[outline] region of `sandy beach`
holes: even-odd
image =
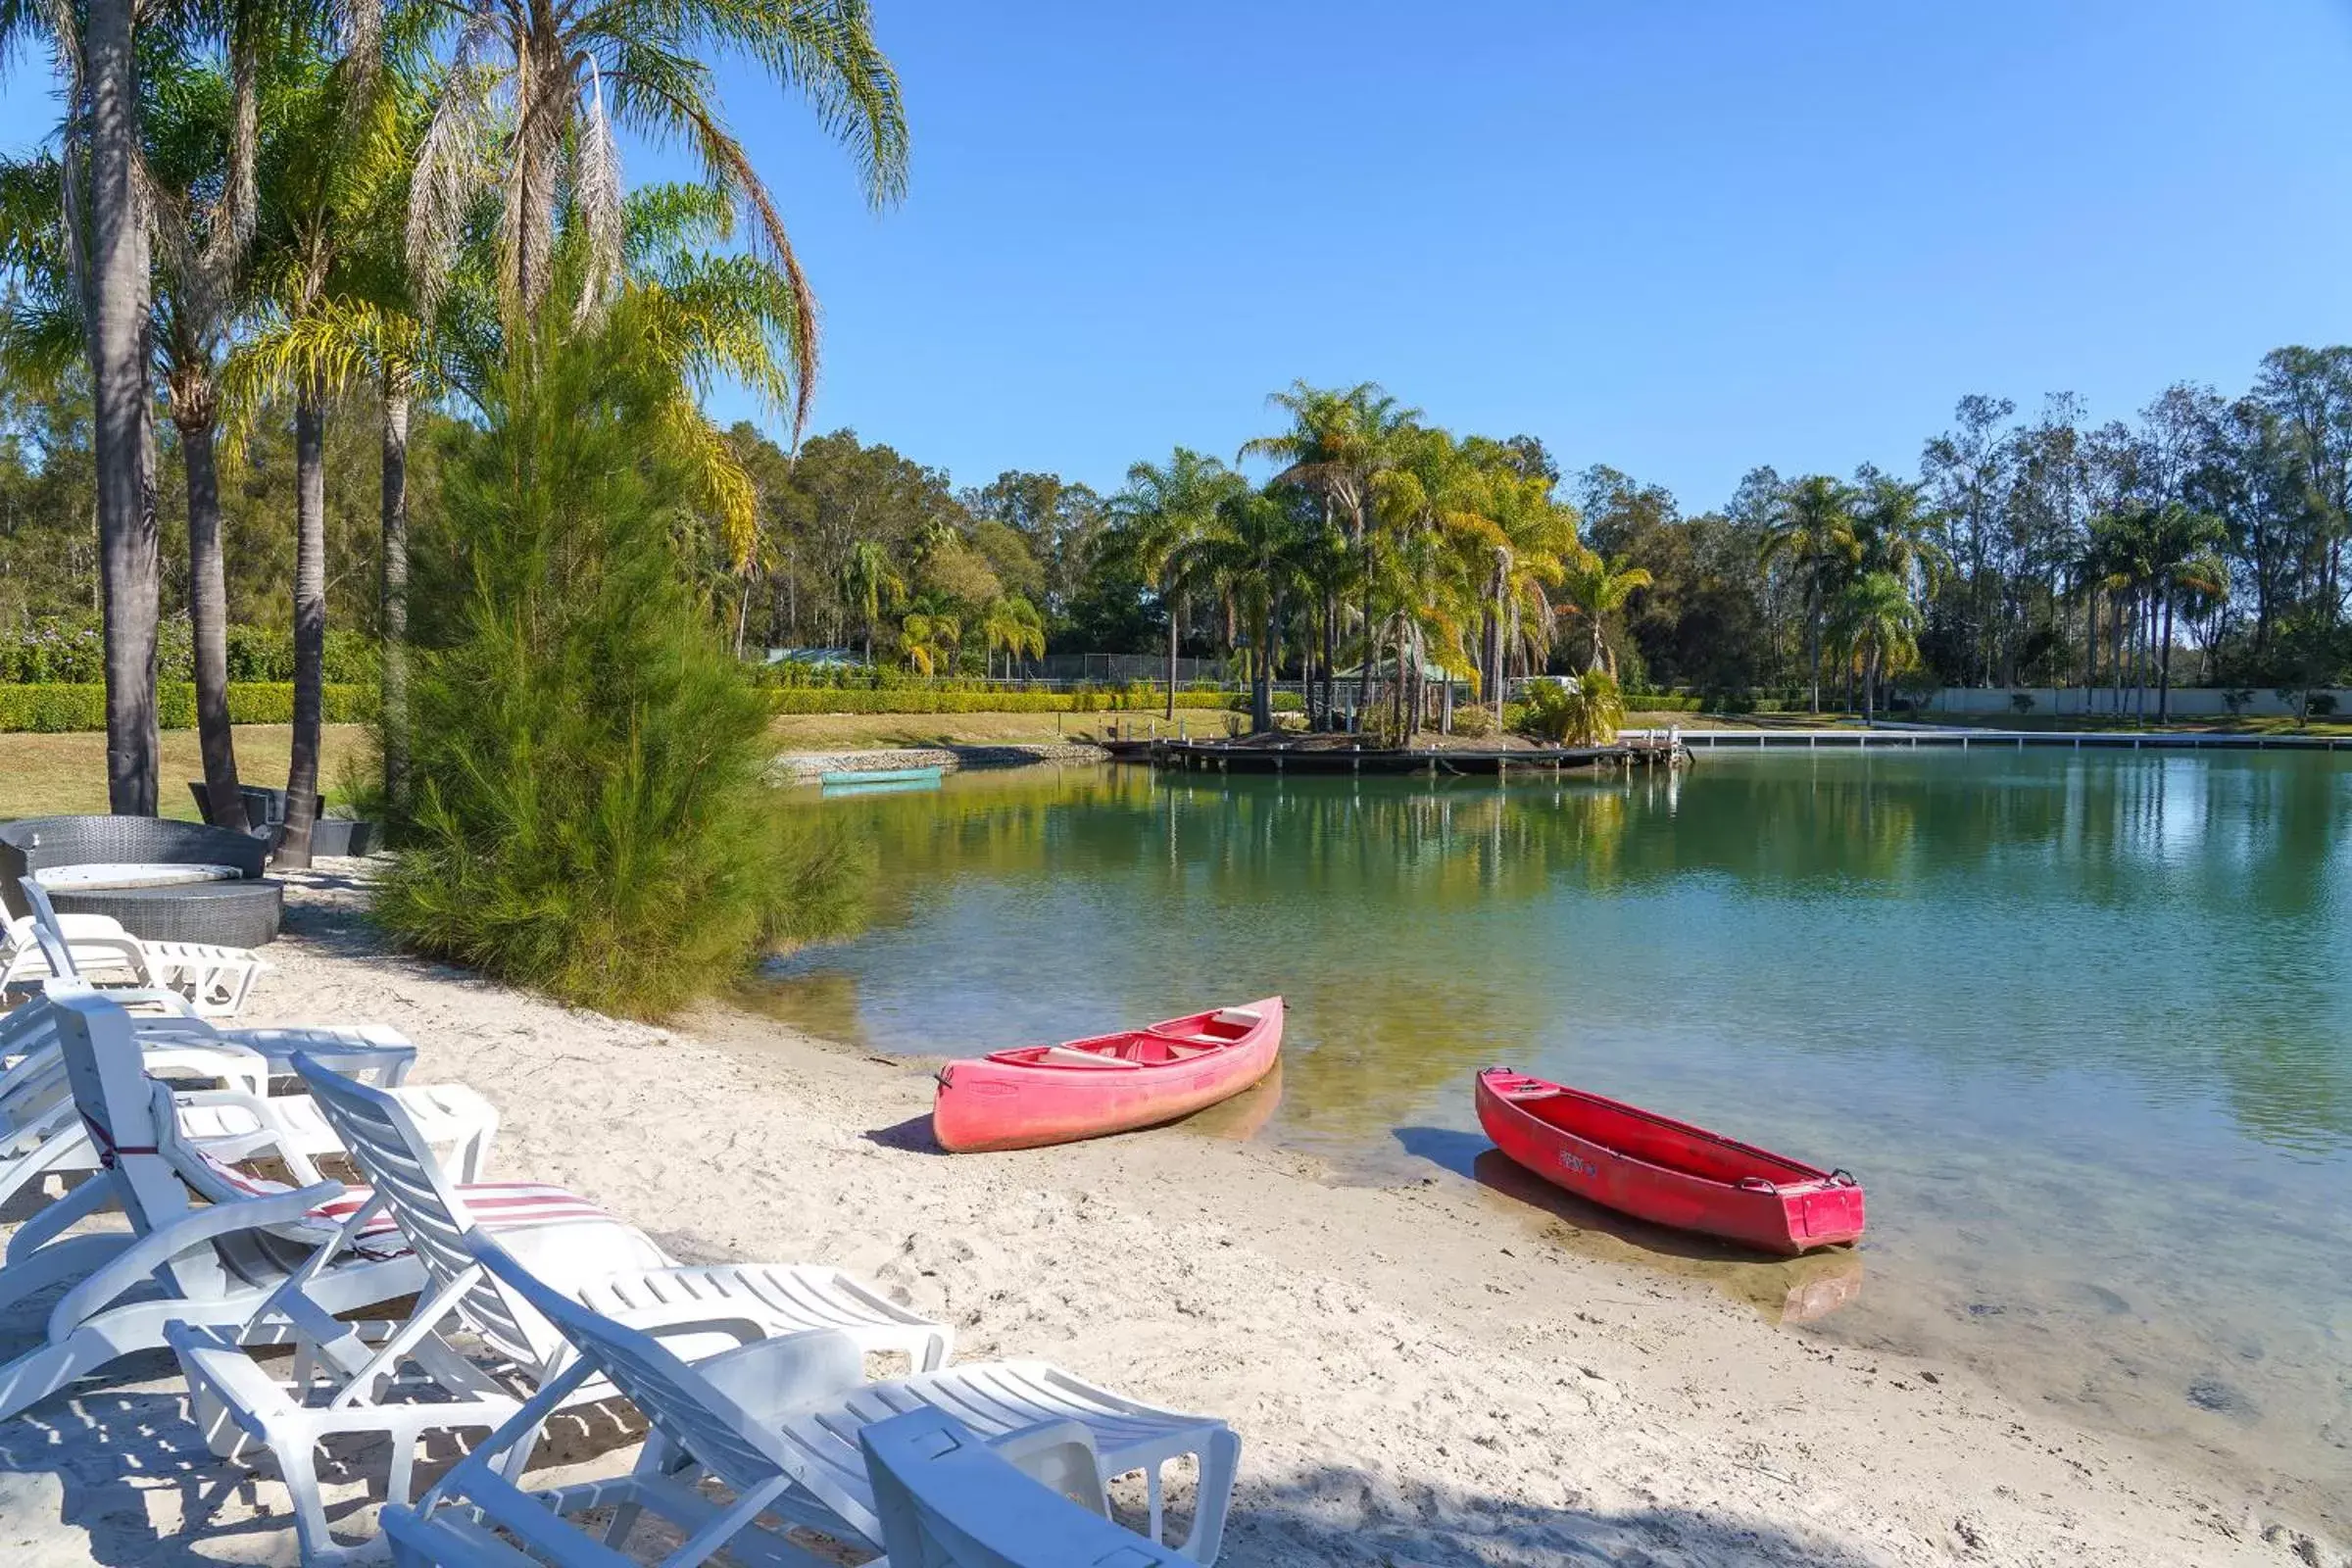
[[[581,1014],[387,953],[364,916],[350,867],[299,890],[247,1021],[374,1020],[400,1028],[421,1048],[415,1082],[465,1080],[502,1107],[493,1172],[560,1181],[640,1224],[681,1258],[832,1261],[957,1329],[959,1356],[1040,1356],[1156,1403],[1222,1415],[1242,1435],[1242,1471],[1223,1561],[1244,1568],[1285,1564],[2127,1564],[2347,1566],[2352,1549],[2193,1455],[2149,1450],[2017,1402],[1971,1371],[1793,1335],[1701,1284],[1567,1250],[1450,1173],[1393,1189],[1339,1185],[1308,1158],[1186,1129],[1020,1154],[952,1158],[933,1152],[922,1126],[931,1087],[923,1069],[828,1046],[750,1013],[712,1008],[662,1030]],[[119,1381],[50,1400],[0,1430],[0,1560],[26,1565],[295,1562],[275,1482],[214,1461],[189,1424],[173,1365],[155,1355],[120,1365]],[[549,1476],[616,1472],[628,1450],[574,1436]],[[45,1299],[0,1316],[0,1354],[14,1355],[39,1331]],[[346,1525],[365,1526],[367,1495],[353,1485]]]

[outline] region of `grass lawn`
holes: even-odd
[[[58,813],[104,812],[108,809],[104,733],[0,733],[0,819]],[[192,820],[199,817],[186,782],[203,777],[197,736],[194,730],[167,730],[162,735],[163,761],[159,804],[165,815]],[[290,760],[291,725],[237,726],[235,740],[240,776],[249,782],[283,788]],[[329,725],[324,728],[320,782],[331,799],[349,760],[364,754],[368,741],[362,725]]]

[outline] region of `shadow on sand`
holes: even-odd
[[[1304,1564],[1390,1565],[1394,1568],[1548,1568],[1574,1564],[1643,1564],[1656,1568],[1875,1568],[1870,1559],[1731,1515],[1672,1508],[1609,1510],[1548,1505],[1339,1466],[1264,1481],[1250,1476],[1248,1462],[1219,1561],[1231,1568],[1291,1568]],[[99,1393],[51,1399],[0,1431],[0,1499],[21,1541],[62,1519],[87,1535],[87,1560],[113,1568],[216,1568],[223,1562],[294,1565],[294,1540],[274,1482],[211,1455],[177,1393]],[[621,1473],[631,1460],[619,1447],[635,1436],[607,1419],[587,1450],[566,1442],[562,1462],[596,1455],[587,1474]],[[354,1512],[381,1496],[373,1487],[330,1511],[348,1532]],[[55,1557],[32,1556],[34,1563],[76,1560],[80,1544],[68,1535]],[[419,1486],[455,1454],[420,1469]],[[368,1473],[363,1453],[353,1468]]]

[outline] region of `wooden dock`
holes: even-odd
[[[1827,750],[1968,750],[2044,748],[2123,750],[2324,751],[2352,750],[2352,737],[2273,735],[2242,733],[2141,733],[2115,731],[2041,731],[1886,727],[1874,729],[1701,729],[1628,731],[1624,736],[1663,739],[1671,735],[1690,751],[1785,749]]]
[[[1390,748],[1362,746],[1292,746],[1176,740],[1111,743],[1114,759],[1173,769],[1274,774],[1480,776],[1549,773],[1605,767],[1671,764],[1687,756],[1666,736],[1636,735],[1609,747],[1493,749]]]

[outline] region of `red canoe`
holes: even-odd
[[[1592,1202],[1662,1225],[1709,1234],[1786,1255],[1857,1240],[1865,1225],[1864,1191],[1850,1174],[1823,1170],[1631,1105],[1494,1066],[1477,1076],[1476,1104],[1482,1126],[1502,1152],[1525,1168]]]
[[[1275,1062],[1283,1030],[1284,1004],[1278,996],[1248,1004],[1170,1019],[1136,1030],[1054,1045],[1014,1049],[949,1063],[939,1072],[933,1121],[937,1142],[953,1152],[1000,1151],[1043,1146],[1141,1128],[1182,1117],[1236,1095],[1260,1079]]]

